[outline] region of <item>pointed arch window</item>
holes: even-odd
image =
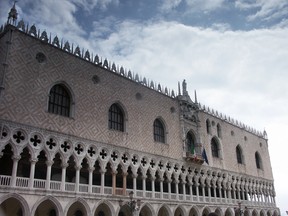
[[[161,120],[160,119],[156,119],[153,124],[154,137],[154,141],[159,142],[165,143],[165,129],[163,124]]]
[[[222,138],[222,133],[220,124],[218,122],[217,127],[217,134],[218,138]]]
[[[211,148],[212,156],[216,158],[219,158],[220,157],[219,150],[219,146],[218,141],[214,138],[216,137],[212,138],[211,143]]]
[[[196,140],[194,134],[192,132],[188,132],[186,136],[186,146],[187,152],[192,153],[190,154],[194,154],[195,152],[195,144]]]
[[[244,164],[244,162],[242,150],[240,146],[241,145],[237,145],[236,150],[237,163],[240,164]]]
[[[109,129],[111,129],[121,131],[123,132],[124,130],[124,116],[123,112],[121,108],[118,104],[115,103],[111,105],[109,109]]]
[[[69,117],[71,113],[71,100],[70,93],[66,87],[60,84],[57,84],[52,87],[50,91],[49,96],[48,112],[59,115]]]
[[[255,154],[255,161],[257,169],[263,169],[261,156],[260,155],[257,151]]]
[[[211,134],[211,123],[209,119],[207,119],[206,122],[206,128],[207,134]]]

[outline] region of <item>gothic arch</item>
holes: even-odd
[[[155,215],[155,212],[153,208],[150,203],[147,202],[147,203],[142,204],[140,207],[140,208],[139,212],[141,216],[152,216]],[[144,213],[141,215],[142,211]]]
[[[23,214],[24,215],[30,215],[30,209],[28,204],[25,198],[24,198],[18,194],[14,193],[10,193],[10,194],[5,195],[1,197],[0,198],[0,205],[1,207],[2,203],[11,198],[13,198],[20,202],[21,208],[22,206]]]
[[[0,167],[1,167],[0,171],[0,175],[7,175],[12,176],[13,168],[13,152],[12,145],[10,144],[6,144],[2,150],[0,152]]]
[[[37,159],[37,157],[38,155],[30,145],[28,145],[26,144],[22,146],[20,152],[20,157],[26,147],[27,151],[28,150],[30,157],[30,159]],[[41,152],[40,150],[39,153]]]
[[[217,158],[221,159],[222,157],[222,151],[221,144],[219,140],[215,135],[211,140],[210,145],[211,153],[213,158]]]
[[[257,210],[255,208],[252,212],[252,216],[258,216],[259,215]]]
[[[211,212],[211,208],[208,206],[207,206],[203,208],[202,213],[201,215],[204,216],[209,216],[207,215]]]
[[[192,129],[190,130],[186,133],[185,142],[185,146],[186,152],[188,152],[192,154],[196,153],[195,152],[195,149],[197,140],[196,137],[195,133]]]
[[[34,215],[37,209],[41,204],[42,203],[48,200],[49,201],[53,203],[56,208],[58,213],[57,215],[63,215],[63,211],[62,207],[60,203],[54,196],[49,195],[47,196],[46,196],[37,201],[34,205],[31,211],[31,215]]]
[[[11,142],[7,142],[7,143],[1,146],[0,145],[1,150],[0,148],[0,154],[2,158],[3,151],[6,147],[8,144],[10,147],[12,152],[12,156],[15,156],[20,155],[21,151],[20,154],[16,146]]]
[[[243,150],[240,144],[239,143],[236,147],[235,152],[236,150],[236,155],[237,163],[240,164],[245,164],[245,160],[244,160],[245,158],[244,157]]]
[[[175,208],[174,212],[174,216],[179,216],[186,215],[186,211],[184,207],[181,205],[177,205]]]
[[[197,206],[196,205],[192,207],[189,211],[189,216],[200,216],[200,212]]]
[[[264,209],[263,208],[260,212],[260,216],[266,216],[266,213]]]
[[[255,160],[256,168],[258,169],[262,169],[263,171],[263,168],[262,159],[260,154],[257,150],[255,153]]]
[[[156,212],[157,214],[157,216],[172,216],[172,212],[168,205],[167,204],[163,204],[159,206]],[[168,213],[168,215],[166,214],[161,214],[163,213],[162,211],[166,212],[165,211]]]
[[[215,209],[215,213],[216,212],[218,216],[223,216],[223,212],[221,208],[219,207]],[[229,207],[229,209],[230,209],[230,208]],[[227,210],[228,210],[228,209],[227,208]]]
[[[106,200],[103,200],[103,199],[97,203],[93,208],[92,211],[92,215],[99,216],[96,214],[100,212],[98,211],[102,210],[100,209],[103,205],[104,210],[109,211],[110,214],[107,214],[107,216],[111,215],[115,215],[115,210],[114,207],[110,201]],[[118,213],[116,214],[117,216],[118,214]]]
[[[229,207],[229,209],[228,207],[225,211],[225,214],[223,215],[228,216],[234,216],[235,214],[234,210]]]
[[[207,134],[211,134],[211,123],[209,119],[206,119],[206,130]]]
[[[218,138],[222,138],[222,131],[221,127],[219,123],[218,122],[216,128],[217,126],[217,134]]]
[[[86,215],[84,216],[91,215],[91,211],[89,206],[85,200],[79,197],[77,198],[76,198],[72,200],[69,202],[64,210],[64,215],[68,215],[69,210],[72,208],[73,208],[74,205],[80,204],[81,207],[82,205],[82,209],[80,210],[85,210],[85,213],[87,213],[83,215]]]
[[[248,208],[244,210],[244,216],[251,216],[251,213],[249,209]]]

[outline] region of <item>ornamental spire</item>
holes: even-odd
[[[13,7],[11,8],[9,14],[8,13],[8,18],[7,23],[10,24],[14,24],[14,25],[16,24],[17,16],[18,14],[15,6],[17,1],[14,1]]]
[[[194,92],[194,97],[195,97],[194,101],[197,105],[198,103],[197,96],[196,89]]]

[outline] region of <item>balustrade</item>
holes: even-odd
[[[0,176],[0,185],[7,186],[9,186],[11,183],[11,177],[9,176]]]
[[[39,189],[45,189],[46,185],[46,180],[36,180],[35,178],[34,182],[33,187]]]
[[[159,191],[154,192],[154,198],[152,191],[145,191],[145,197],[148,198],[169,200],[169,199],[177,201],[183,201],[186,199],[187,202],[204,202],[208,203],[210,202],[223,203],[227,203],[228,200],[232,204],[237,204],[239,201],[239,197],[238,199],[234,198],[235,199],[226,200],[226,198],[216,197],[211,197],[199,196],[199,197],[187,194],[182,194],[162,192],[157,192]],[[92,190],[89,193],[89,184],[79,184],[79,193],[86,193],[101,194],[101,186],[97,186],[93,185],[91,186]],[[261,203],[253,200],[241,200],[242,204],[248,206],[265,206],[274,207],[276,206],[274,202],[263,202],[264,198]],[[16,177],[16,188],[28,188],[30,178],[20,177]],[[33,179],[33,189],[40,189],[42,190],[46,188],[46,180],[40,179]],[[11,176],[0,175],[0,187],[3,186],[6,188],[10,186],[12,181]],[[62,191],[61,185],[61,181],[52,181],[51,179],[48,189],[54,191]],[[71,183],[65,182],[65,191],[70,192],[76,192],[76,183]],[[129,192],[134,189],[127,189],[125,195],[123,188],[115,188],[115,195],[126,196]],[[104,189],[104,194],[108,195],[112,195],[113,189],[112,187],[107,187],[107,185]],[[144,190],[136,190],[136,197],[143,198],[144,196]]]

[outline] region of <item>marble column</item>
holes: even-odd
[[[51,174],[51,168],[53,164],[53,161],[48,161],[47,159],[46,163],[47,167],[46,180],[46,190],[49,190],[50,188]]]
[[[34,181],[35,169],[35,165],[37,161],[37,159],[31,159],[30,162],[31,163],[30,166],[30,173],[29,184],[29,188],[33,188],[34,186]]]
[[[12,157],[13,161],[12,175],[11,177],[12,179],[10,185],[11,187],[15,187],[16,185],[17,173],[18,163],[21,158],[21,156],[14,156]]]

